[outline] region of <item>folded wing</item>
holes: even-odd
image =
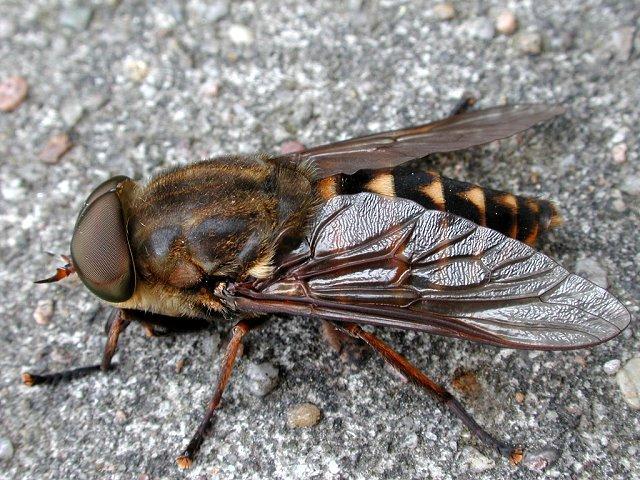
[[[451,214],[426,209],[409,200],[363,193],[335,197],[327,202],[317,216],[315,224],[307,241],[283,260],[279,269],[269,281],[231,285],[232,300],[239,310],[259,312],[279,312],[314,316],[336,321],[346,321],[398,327],[463,338],[506,347],[538,349],[567,349],[591,346],[605,341],[617,335],[629,324],[630,316],[622,304],[605,290],[578,276],[571,274],[551,259],[520,242]]]
[[[363,168],[376,169],[393,167],[414,159],[423,157],[432,153],[453,151],[463,149],[508,137],[525,130],[540,122],[548,120],[564,112],[563,108],[559,106],[539,104],[520,104],[522,105],[505,106],[464,113],[423,125],[399,130],[384,132],[311,148],[303,151],[286,155],[278,158],[287,161],[311,161],[317,170],[320,178],[340,173],[351,174]]]

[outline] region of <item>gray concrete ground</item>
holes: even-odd
[[[568,267],[604,283],[638,316],[640,169],[638,165],[640,50],[638,4],[632,0],[504,2],[460,1],[453,14],[431,3],[399,1],[301,2],[166,2],[112,1],[86,3],[3,0],[0,4],[0,81],[17,74],[29,82],[28,98],[11,113],[0,113],[0,291],[0,478],[33,479],[294,478],[639,478],[639,415],[623,399],[612,371],[638,354],[640,339],[634,324],[616,340],[588,351],[549,353],[510,351],[415,333],[379,330],[380,335],[449,387],[459,368],[475,373],[480,391],[459,395],[481,424],[508,440],[525,444],[533,452],[517,470],[478,444],[460,424],[421,393],[398,380],[373,356],[358,367],[343,363],[321,340],[316,320],[281,317],[251,336],[213,431],[191,471],[178,471],[173,459],[199,421],[212,387],[218,354],[230,325],[216,325],[211,333],[149,340],[135,327],[123,339],[117,371],[53,388],[26,388],[18,380],[24,369],[57,369],[96,362],[102,349],[104,311],[76,280],[44,288],[30,282],[51,273],[56,262],[43,251],[66,252],[76,213],[91,187],[117,173],[143,178],[167,167],[222,153],[276,151],[289,139],[313,144],[444,116],[464,91],[476,93],[483,107],[509,102],[558,102],[568,107],[567,116],[517,139],[463,153],[440,156],[422,164],[459,178],[558,201],[567,223],[543,241],[540,248]],[[320,423],[306,429],[289,427],[287,412],[306,401],[321,409]],[[263,361],[277,369],[277,386],[264,397],[255,396],[260,370]],[[518,17],[519,30],[512,36],[494,31],[494,19],[507,7]],[[74,146],[56,162],[56,152],[40,155],[49,138],[66,132]],[[180,359],[187,359],[181,373],[175,373]],[[55,302],[49,319],[47,300]],[[559,449],[557,460],[546,448]]]

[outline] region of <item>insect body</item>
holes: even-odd
[[[321,317],[346,334],[364,341],[412,381],[430,392],[466,424],[480,439],[517,463],[522,457],[521,450],[502,443],[481,428],[454,397],[374,335],[361,329],[358,324],[385,325],[462,338],[510,348],[567,349],[591,346],[613,338],[629,324],[629,312],[606,291],[563,269],[554,261],[530,247],[544,231],[561,223],[553,204],[401,167],[401,163],[433,153],[460,149],[506,137],[562,112],[560,108],[541,105],[520,105],[458,114],[431,124],[334,143],[283,156],[221,157],[165,172],[144,185],[122,176],[101,184],[87,199],[73,231],[70,262],[47,281],[56,281],[74,272],[93,293],[116,308],[117,316],[108,323],[109,333],[101,365],[46,375],[23,374],[25,384],[47,383],[110,368],[119,335],[132,320],[139,320],[151,331],[158,327],[171,331],[202,327],[221,318],[237,318],[222,364],[216,389],[195,435],[178,459],[180,467],[188,467],[201,444],[228,381],[243,336],[272,313]]]

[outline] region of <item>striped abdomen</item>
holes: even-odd
[[[486,188],[473,184],[444,177],[432,172],[422,172],[403,167],[387,170],[361,170],[352,175],[338,174],[318,181],[319,194],[326,200],[336,195],[364,192],[371,192],[389,196],[397,196],[413,200],[426,208],[444,211],[466,218],[480,225],[488,227],[532,246],[542,233],[561,224],[562,220],[554,205],[550,202]]]

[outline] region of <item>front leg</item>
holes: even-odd
[[[109,327],[107,340],[105,346],[101,363],[97,365],[86,366],[54,373],[44,374],[33,374],[26,372],[22,374],[23,383],[28,386],[32,386],[40,384],[51,384],[71,380],[85,376],[94,372],[103,371],[109,371],[112,367],[112,359],[116,351],[120,334],[124,331],[131,321],[130,316],[123,310],[118,310],[113,320],[108,323]]]

